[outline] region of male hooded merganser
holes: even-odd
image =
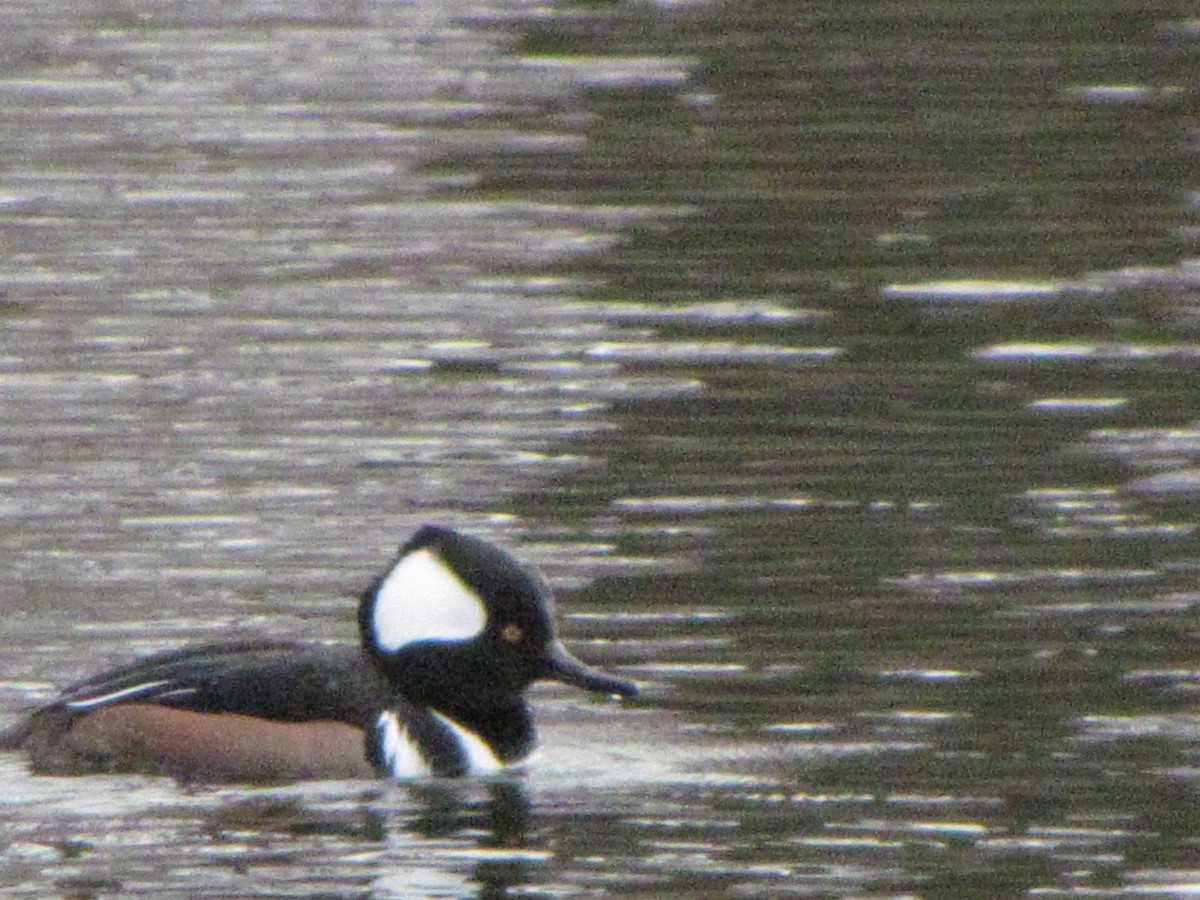
[[[389,568],[361,595],[358,617],[362,648],[266,640],[201,646],[157,654],[67,687],[61,695],[0,736],[0,748],[26,750],[37,773],[147,772],[172,775],[186,780],[263,781],[390,776],[401,778],[488,774],[525,759],[533,749],[536,733],[522,693],[534,680],[551,680],[609,695],[633,697],[637,686],[586,666],[566,651],[554,632],[551,591],[541,576],[494,546],[448,529],[425,525],[403,546]]]

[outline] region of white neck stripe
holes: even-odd
[[[392,777],[403,780],[433,775],[433,767],[396,712],[386,709],[377,719],[376,726],[379,733],[380,756]],[[467,775],[492,775],[506,766],[495,754],[487,743],[476,734],[453,720],[435,711],[430,711],[433,717],[450,731],[457,745],[465,757]]]

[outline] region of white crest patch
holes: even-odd
[[[463,640],[473,638],[482,632],[486,624],[486,611],[482,600],[463,582],[437,553],[428,548],[421,548],[406,555],[398,561],[376,590],[372,618],[375,640],[382,650],[393,652],[416,641],[431,640]]]

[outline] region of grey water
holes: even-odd
[[[354,597],[414,527],[431,520],[479,533],[544,569],[558,591],[563,635],[581,657],[642,683],[637,701],[606,704],[550,686],[535,691],[543,749],[528,770],[493,782],[187,787],[152,777],[33,777],[17,755],[0,756],[0,895],[19,897],[1176,897],[1200,893],[1200,591],[1200,285],[1197,157],[1200,26],[1187,2],[636,3],[74,0],[63,4],[7,3],[0,19],[0,725],[74,678],[158,649],[249,634],[353,642]]]

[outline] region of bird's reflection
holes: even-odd
[[[413,805],[389,824],[394,834],[415,834],[430,840],[467,842],[479,853],[472,868],[458,873],[466,890],[474,890],[480,900],[509,896],[511,892],[533,881],[535,860],[521,852],[527,850],[532,807],[523,783],[515,778],[482,783],[474,782],[428,782],[404,786],[403,791]],[[386,881],[396,885],[397,871],[381,874]]]
[[[266,847],[280,854],[301,854],[319,846],[341,845],[344,853],[379,855],[373,868],[357,870],[363,887],[380,896],[419,896],[431,893],[484,898],[504,897],[539,879],[537,870],[546,853],[529,845],[533,810],[524,784],[518,777],[493,780],[430,781],[383,785],[364,791],[317,796],[287,790],[237,794],[201,816],[201,831],[207,841],[233,848],[234,856],[245,846],[261,854]]]
[[[530,805],[523,783],[514,779],[487,781],[485,797],[479,798],[477,786],[467,786],[460,782],[439,781],[408,785],[403,789],[417,807],[411,817],[394,824],[427,838],[446,838],[468,831],[481,833],[478,846],[489,848],[520,848],[524,843],[529,819]]]

